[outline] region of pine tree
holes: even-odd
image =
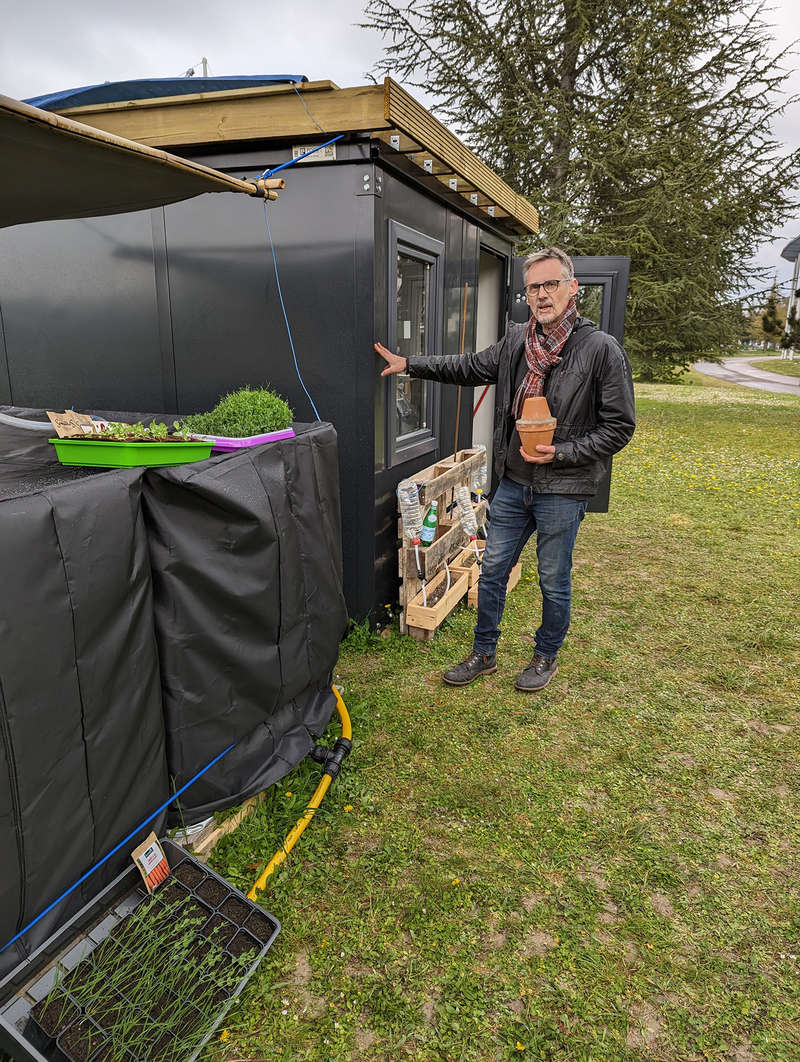
[[[797,311],[797,303],[795,302],[789,312],[786,322],[786,329],[781,337],[780,344],[783,349],[795,352],[800,351],[800,318]]]
[[[784,328],[784,321],[779,317],[778,307],[779,297],[776,283],[767,298],[765,310],[761,317],[761,329],[768,342],[777,344]]]
[[[752,0],[501,0],[367,0],[366,25],[384,34],[387,52],[376,68],[427,91],[439,116],[514,187],[541,209],[542,231],[536,245],[557,243],[574,254],[630,254],[631,272],[625,344],[641,379],[667,379],[679,373],[695,359],[735,345],[740,334],[742,309],[737,297],[760,277],[749,261],[758,245],[795,210],[792,188],[800,176],[800,151],[784,155],[772,132],[772,121],[791,101],[780,96],[788,50],[775,52],[762,5]]]

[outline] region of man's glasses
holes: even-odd
[[[540,289],[544,289],[547,294],[552,294],[556,292],[560,283],[566,283],[569,281],[557,279],[552,279],[539,284],[525,284],[526,295],[529,297],[539,293]]]

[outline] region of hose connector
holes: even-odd
[[[314,761],[322,765],[324,774],[328,774],[334,781],[340,772],[342,764],[349,754],[352,748],[352,741],[346,738],[340,737],[335,741],[333,749],[321,744],[317,744],[311,749],[309,754]]]

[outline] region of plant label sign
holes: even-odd
[[[152,832],[131,854],[134,862],[142,876],[149,893],[169,875],[170,869],[166,855],[155,834]]]
[[[92,417],[87,414],[82,414],[72,410],[65,410],[63,414],[47,411],[47,415],[60,438],[84,434],[95,434],[98,428]]]

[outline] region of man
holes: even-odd
[[[516,679],[516,689],[527,692],[542,690],[557,671],[557,655],[568,630],[570,617],[572,551],[580,523],[612,456],[627,444],[635,429],[632,377],[627,357],[617,341],[577,314],[575,299],[578,287],[571,258],[552,246],[527,257],[523,273],[531,315],[527,324],[510,324],[505,336],[486,350],[465,356],[399,357],[377,342],[374,348],[388,363],[381,375],[407,371],[411,376],[469,386],[496,383],[493,457],[499,485],[491,503],[491,519],[481,571],[473,649],[466,658],[443,674],[445,683],[462,687],[497,670],[496,653],[508,577],[529,538],[536,532],[539,582],[542,595],[542,621],[536,633],[534,658]],[[552,446],[537,445],[535,454],[524,453],[514,426],[526,397],[544,394],[557,424]]]

